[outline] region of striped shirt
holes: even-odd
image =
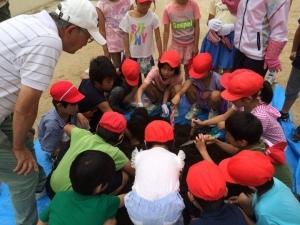
[[[280,112],[270,104],[268,104],[261,102],[261,103],[252,109],[251,112],[254,115],[259,119],[261,123],[263,128],[263,132],[262,137],[266,143],[271,143],[272,145],[276,144],[280,142],[286,142],[286,139],[282,128],[280,124],[277,120],[280,116]],[[244,111],[244,107],[239,108],[234,105],[232,105],[232,109],[238,111]]]
[[[10,114],[13,112],[19,90],[22,84],[34,89],[42,91],[46,90],[51,80],[55,66],[62,50],[62,42],[58,34],[58,31],[55,23],[46,11],[43,11],[39,13],[31,15],[21,15],[5,21],[0,24],[0,108],[0,123]]]

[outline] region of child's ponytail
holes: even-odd
[[[271,103],[271,102],[273,98],[273,90],[271,85],[268,81],[264,81],[262,91],[261,89],[260,95],[260,99],[267,104]]]

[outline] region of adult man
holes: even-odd
[[[0,24],[0,34],[1,38],[0,43],[0,180],[8,184],[12,201],[16,212],[16,224],[31,225],[36,224],[37,220],[37,214],[35,198],[35,194],[39,181],[39,173],[32,146],[32,136],[29,131],[30,131],[37,115],[38,105],[42,92],[47,89],[53,74],[54,69],[60,54],[62,50],[72,54],[87,44],[88,40],[92,37],[100,44],[105,44],[105,40],[98,31],[98,17],[95,7],[87,0],[67,0],[59,4],[55,12],[49,14],[45,11],[31,15],[21,15],[5,21]]]

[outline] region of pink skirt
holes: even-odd
[[[168,48],[171,49],[175,50],[179,53],[181,57],[181,63],[185,65],[187,65],[192,57],[193,57],[193,53],[194,43],[193,43],[186,45],[179,44],[173,41],[172,40],[171,46]]]

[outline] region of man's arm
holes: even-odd
[[[22,85],[17,99],[14,111],[13,122],[13,152],[15,155],[17,162],[14,172],[25,175],[29,173],[33,170],[38,171],[38,168],[35,160],[31,152],[27,149],[25,145],[28,133],[32,127],[35,120],[37,116],[39,102],[42,92],[42,91],[37,90],[24,85]]]

